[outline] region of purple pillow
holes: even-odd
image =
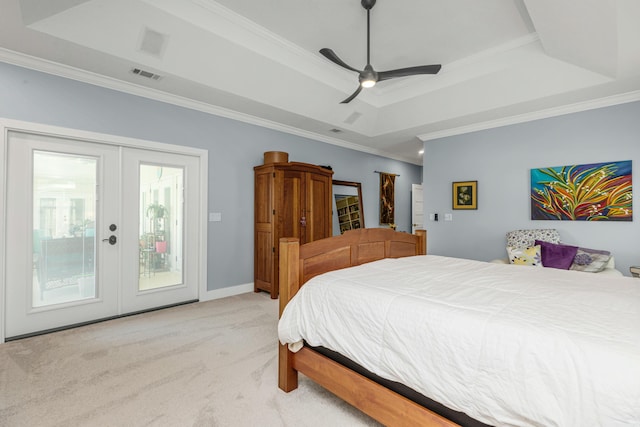
[[[541,246],[541,253],[542,263],[544,267],[548,267],[567,270],[570,268],[578,250],[578,247],[552,243],[536,240],[535,244]]]

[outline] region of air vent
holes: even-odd
[[[336,128],[332,128],[331,130],[330,128],[330,132],[335,133],[340,133],[343,131],[341,130]]]
[[[154,80],[158,80],[162,78],[162,76],[149,71],[146,71],[138,68],[134,68],[131,70],[133,74],[150,79]]]

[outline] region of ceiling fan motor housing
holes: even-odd
[[[359,80],[360,84],[364,87],[372,87],[378,80],[378,74],[369,63],[365,68],[359,75]],[[368,84],[363,84],[363,82],[373,82]]]
[[[376,4],[376,0],[361,0],[361,3],[362,7],[368,10],[369,10]]]

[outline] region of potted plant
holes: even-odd
[[[168,212],[167,208],[163,205],[158,203],[154,203],[147,206],[146,213],[147,217],[151,219],[150,220],[151,232],[154,233],[160,229],[161,224],[160,220],[168,216]]]
[[[164,205],[157,203],[153,203],[147,206],[146,213],[147,217],[150,218],[150,230],[153,237],[153,243],[150,243],[157,253],[165,253],[167,250],[167,243],[164,239],[164,234],[162,228],[162,220],[168,217],[169,213],[167,209]]]
[[[161,204],[157,203],[153,203],[148,206],[146,212],[147,217],[151,218],[152,219],[157,219],[164,218],[168,213],[168,212],[165,206]]]

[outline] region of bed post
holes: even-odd
[[[285,307],[292,297],[296,294],[300,287],[299,278],[299,240],[295,238],[281,238],[279,244],[279,286],[280,284],[279,295],[279,317],[282,316]],[[287,345],[279,344],[279,359],[278,384],[279,388],[286,392],[290,392],[298,387],[298,372],[292,367],[293,359],[293,355],[288,349]]]
[[[418,237],[419,241],[416,255],[425,255],[427,254],[426,239],[426,230],[420,229],[416,229],[415,233]]]

